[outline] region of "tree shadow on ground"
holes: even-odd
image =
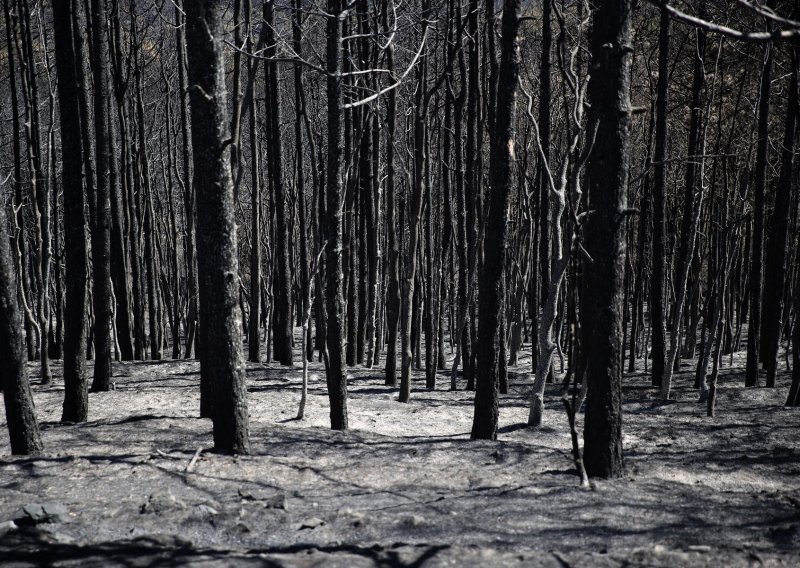
[[[353,544],[322,545],[304,544],[239,551],[195,548],[192,544],[176,537],[159,535],[144,536],[129,540],[112,541],[89,545],[59,542],[52,534],[34,527],[24,527],[0,537],[0,551],[3,561],[19,566],[139,567],[206,566],[257,566],[265,568],[278,568],[284,566],[279,556],[305,554],[312,562],[316,554],[319,558],[315,565],[337,558],[341,565],[354,564],[360,559],[380,568],[415,568],[423,565],[449,546],[412,545],[416,558],[409,560],[402,557],[398,549],[409,547],[401,542],[389,547],[374,546],[366,547]]]

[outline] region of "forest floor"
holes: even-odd
[[[212,453],[211,421],[197,418],[199,367],[195,361],[116,363],[114,391],[90,395],[90,422],[72,425],[59,423],[63,393],[60,365],[54,364],[54,385],[40,386],[35,364],[30,367],[46,454],[35,459],[11,457],[5,433],[0,438],[0,564],[4,566],[316,566],[718,566],[797,566],[800,561],[800,410],[782,407],[790,377],[779,376],[779,389],[744,389],[741,368],[722,369],[716,419],[707,418],[691,387],[693,367],[676,376],[673,401],[661,402],[642,371],[624,378],[624,442],[627,477],[581,488],[572,461],[566,416],[560,402],[560,385],[550,385],[544,426],[536,431],[524,428],[531,380],[526,360],[512,370],[510,391],[501,401],[499,442],[469,441],[473,393],[449,390],[449,373],[440,373],[439,390],[425,391],[423,374],[417,372],[410,404],[397,403],[397,389],[384,386],[382,369],[351,369],[348,433],[330,432],[324,376],[320,363],[311,364],[309,400],[304,421],[295,420],[300,390],[301,369],[248,363],[251,455],[234,457]],[[4,411],[0,408],[0,428],[6,429]]]

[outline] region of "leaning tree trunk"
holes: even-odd
[[[33,400],[26,368],[26,351],[23,328],[20,311],[17,304],[16,277],[9,242],[5,206],[0,206],[0,385],[3,391],[4,401],[12,454],[23,455],[36,455],[42,452],[42,444],[36,419]]]
[[[214,444],[217,450],[238,453],[249,453],[248,415],[241,335],[241,317],[238,307],[238,268],[233,186],[229,160],[225,151],[229,134],[226,104],[225,62],[223,46],[225,1],[221,0],[199,0],[185,3],[186,16],[194,169],[193,181],[197,195],[197,241],[201,323],[201,373],[213,386],[213,404]]]
[[[472,439],[496,439],[498,419],[498,378],[497,374],[501,335],[505,333],[500,327],[501,319],[500,312],[503,308],[502,285],[505,255],[509,198],[512,187],[511,167],[515,139],[514,116],[519,70],[518,32],[520,24],[521,0],[505,0],[502,20],[501,59],[498,81],[494,135],[491,145],[491,192],[489,196],[489,207],[484,244],[484,258],[480,278],[477,366],[474,420],[471,435]]]
[[[629,160],[631,33],[631,0],[606,0],[597,4],[590,39],[593,73],[588,89],[590,108],[598,123],[597,135],[588,166],[589,209],[596,212],[587,218],[584,239],[586,249],[593,260],[584,262],[583,289],[581,300],[581,327],[585,357],[587,393],[584,433],[584,463],[589,477],[620,477],[623,473],[621,404],[622,356],[622,304],[625,252],[625,215]]]
[[[86,288],[88,276],[87,262],[85,201],[82,177],[82,151],[79,108],[77,92],[80,84],[77,78],[70,0],[57,0],[53,2],[54,32],[60,116],[62,159],[63,167],[62,182],[65,226],[66,303],[64,314],[65,323],[64,336],[64,373],[65,393],[62,420],[69,422],[85,422],[88,418],[88,404],[86,362]]]

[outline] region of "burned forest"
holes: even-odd
[[[800,0],[0,0],[0,429],[9,432],[0,439],[0,566],[543,566],[797,566],[800,549]]]

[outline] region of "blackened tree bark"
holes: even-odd
[[[248,334],[248,359],[252,362],[260,362],[260,317],[262,308],[261,303],[261,264],[262,260],[261,241],[261,225],[262,221],[261,206],[261,194],[260,163],[257,141],[256,104],[253,100],[255,83],[254,78],[257,71],[257,61],[250,61],[248,65],[249,82],[248,86],[250,130],[249,135],[251,168],[251,233],[250,272],[250,312]],[[248,45],[253,46],[253,34],[251,29],[251,0],[245,0],[245,19],[248,30]]]
[[[426,57],[417,66],[417,83],[414,106],[413,129],[414,148],[413,155],[413,168],[408,216],[409,233],[403,266],[403,273],[401,311],[401,380],[399,398],[399,402],[409,402],[411,390],[411,371],[413,351],[418,335],[413,332],[419,328],[413,318],[422,316],[416,308],[421,290],[415,294],[418,262],[418,246],[420,234],[420,224],[425,194],[428,190],[424,173],[424,165],[427,158],[427,151],[425,143],[427,128],[426,122],[427,104],[425,93],[427,72]],[[422,0],[422,19],[426,18],[429,10],[429,0]],[[423,23],[423,30],[428,25]]]
[[[48,180],[43,171],[38,86],[36,74],[36,57],[32,41],[31,6],[26,2],[18,2],[21,37],[20,59],[22,91],[25,109],[24,129],[27,142],[27,154],[29,166],[29,184],[31,199],[36,205],[33,209],[35,237],[31,267],[36,287],[36,326],[39,331],[38,355],[42,380],[45,385],[51,381],[48,352],[48,315],[49,301],[48,296],[50,255],[49,208],[49,193]],[[13,50],[9,42],[9,63],[13,64]],[[10,64],[10,73],[13,85],[14,67]],[[29,264],[23,259],[23,265]],[[8,37],[13,38],[13,31]],[[16,105],[12,103],[12,107],[16,109]]]
[[[153,195],[145,129],[145,120],[142,69],[143,65],[140,59],[146,57],[137,50],[134,62],[135,100],[137,119],[138,145],[138,157],[139,173],[141,177],[141,192],[139,196],[139,209],[142,219],[142,227],[144,239],[144,261],[145,267],[143,289],[146,290],[147,304],[148,335],[151,359],[158,360],[162,359],[158,311],[158,305],[157,262],[155,246],[155,233],[156,226],[153,207]],[[133,41],[135,45],[139,44],[134,28]]]
[[[478,119],[480,99],[479,50],[478,39],[478,0],[470,0],[468,6],[467,34],[470,39],[469,54],[468,58],[469,64],[467,83],[466,135],[465,148],[466,159],[465,176],[465,207],[467,262],[461,270],[465,271],[464,285],[460,287],[460,305],[461,335],[459,342],[464,377],[467,381],[467,389],[474,389],[474,370],[472,365],[473,353],[472,344],[473,338],[472,329],[473,325],[469,316],[473,297],[477,295],[472,293],[477,257],[478,223],[476,218],[477,202],[480,197],[480,191],[478,185],[478,174],[476,170],[478,138]]]
[[[798,70],[797,47],[791,49],[791,74],[787,105],[787,111],[782,148],[781,167],[776,188],[775,203],[768,229],[768,244],[766,248],[763,308],[761,321],[766,373],[766,387],[774,387],[777,369],[777,357],[783,320],[783,301],[786,277],[787,236],[791,213],[792,193],[792,175],[794,163],[794,150],[798,112]],[[796,304],[795,311],[800,310],[800,305]],[[795,342],[795,352],[799,348]]]
[[[180,94],[181,136],[182,142],[181,146],[183,169],[183,191],[184,213],[186,221],[185,255],[188,295],[188,307],[186,321],[186,345],[184,354],[187,359],[192,356],[193,346],[197,346],[198,310],[197,266],[195,250],[195,195],[191,176],[190,141],[188,107],[188,94],[186,80],[186,54],[184,17],[181,10],[176,10],[176,34],[178,75]]]
[[[769,122],[773,47],[767,44],[761,78],[758,109],[758,138],[756,150],[756,161],[754,167],[753,198],[753,225],[751,249],[751,261],[749,279],[749,315],[747,339],[747,353],[745,387],[759,387],[759,363],[763,282],[764,230],[764,209],[769,129]]]
[[[669,399],[674,366],[680,361],[680,333],[689,275],[696,252],[695,248],[704,194],[703,173],[704,158],[701,149],[703,145],[702,120],[703,121],[702,96],[705,80],[704,62],[705,54],[705,33],[698,30],[694,61],[691,110],[688,146],[688,158],[686,166],[683,213],[678,254],[678,261],[673,281],[675,298],[670,325],[670,343],[661,378],[661,394],[664,399]]]
[[[308,324],[312,298],[308,293],[313,287],[309,270],[308,235],[309,234],[308,209],[306,194],[303,137],[302,129],[306,116],[305,99],[303,95],[303,63],[295,63],[293,67],[295,110],[294,130],[295,136],[295,168],[300,240],[300,280],[301,290],[300,295],[302,318],[306,322],[305,341],[306,348],[303,353],[303,361],[311,361],[313,357],[313,346],[311,334],[311,328]],[[293,0],[292,27],[292,45],[297,57],[302,57],[303,34],[302,25],[303,12],[301,0]],[[314,190],[318,186],[314,184]]]
[[[385,365],[385,384],[392,386],[397,385],[397,339],[400,310],[400,260],[396,206],[395,181],[395,156],[394,147],[396,132],[396,112],[397,106],[396,91],[392,90],[387,94],[386,125],[387,132],[385,153],[386,167],[386,217],[388,260],[386,269],[388,282],[386,296],[386,337],[387,341]],[[391,43],[386,50],[386,67],[393,75],[394,67],[394,48]],[[382,7],[382,25],[384,30],[389,30],[389,4],[386,0]]]
[[[343,242],[342,121],[342,21],[344,14],[343,0],[327,0],[327,27],[326,66],[328,150],[326,172],[326,264],[326,287],[325,291],[326,307],[326,326],[327,360],[326,375],[330,406],[331,428],[335,430],[346,430],[348,426],[347,403],[347,387],[344,363],[344,303],[342,250]]]
[[[793,346],[793,360],[792,381],[788,397],[787,396],[786,406],[800,406],[800,313],[800,309],[795,309],[794,314],[793,336],[792,340]],[[795,306],[800,306],[800,285],[795,285],[794,302]],[[800,266],[800,247],[796,248],[796,265]]]
[[[94,89],[94,113],[96,201],[94,225],[92,229],[92,243],[94,330],[95,362],[91,391],[109,391],[112,373],[111,353],[112,345],[112,329],[111,242],[110,162],[112,158],[110,153],[107,104],[108,94],[105,3],[100,0],[91,0],[92,41],[92,70]]]
[[[85,422],[88,417],[87,377],[85,360],[86,352],[86,286],[88,277],[86,235],[85,198],[82,179],[82,149],[80,123],[80,113],[77,92],[81,84],[77,79],[75,54],[71,13],[74,7],[69,0],[55,0],[53,4],[55,45],[61,132],[62,176],[65,228],[65,238],[66,292],[64,316],[64,372],[65,392],[62,421],[71,422]]]
[[[631,0],[603,0],[596,4],[590,39],[590,50],[592,54],[591,77],[588,89],[589,103],[598,127],[594,148],[588,164],[589,209],[596,212],[587,219],[583,241],[591,259],[584,262],[583,291],[581,298],[581,321],[587,390],[584,436],[584,462],[588,476],[605,478],[618,477],[623,474],[621,395],[622,361],[622,301],[624,272],[626,195],[628,175],[630,115],[631,17]]]
[[[283,365],[291,365],[293,361],[292,346],[292,302],[291,285],[292,281],[287,210],[286,205],[287,197],[283,179],[282,143],[280,130],[281,120],[278,81],[279,64],[267,62],[265,66],[268,113],[268,168],[272,181],[275,212],[275,271],[273,280],[274,292],[274,315],[273,346],[275,359]],[[269,57],[275,55],[277,46],[274,19],[274,0],[265,0],[263,10],[266,32],[265,36],[267,49],[265,53]]]
[[[222,0],[189,1],[185,5],[194,168],[194,183],[197,199],[197,238],[201,325],[201,372],[213,386],[214,445],[217,450],[238,453],[249,453],[248,413],[241,335],[241,317],[238,306],[239,283],[233,189],[230,162],[226,153],[226,142],[229,136],[226,103],[223,17],[226,3]]]
[[[3,394],[12,454],[23,455],[36,455],[42,452],[42,444],[34,409],[34,405],[26,368],[26,351],[23,326],[20,311],[17,303],[16,276],[10,248],[5,206],[0,206],[0,378]]]
[[[665,216],[666,212],[667,152],[667,112],[669,93],[669,67],[670,19],[666,10],[662,7],[660,18],[658,79],[656,98],[656,111],[653,195],[652,272],[650,303],[649,309],[652,332],[652,356],[651,381],[654,386],[661,386],[666,358],[665,289],[666,251]]]
[[[549,160],[550,156],[551,121],[551,64],[552,30],[551,16],[552,10],[552,0],[544,0],[542,4],[542,22],[541,63],[539,73],[540,88],[539,93],[539,130],[544,160]],[[540,306],[548,296],[548,287],[551,280],[551,272],[552,252],[550,218],[550,189],[545,168],[540,164],[538,169],[539,175],[537,181],[539,185],[539,227],[540,231],[539,248],[539,268],[541,287],[539,294]],[[536,349],[535,341],[532,348]],[[560,242],[555,244],[560,247]]]
[[[484,244],[484,258],[480,280],[476,389],[473,425],[471,435],[472,439],[496,439],[498,419],[498,378],[497,374],[501,337],[506,331],[500,329],[500,312],[503,308],[503,277],[507,231],[508,205],[512,187],[511,164],[514,158],[514,115],[519,72],[518,33],[520,22],[521,0],[505,0],[502,19],[501,60],[499,69],[495,119],[494,138],[491,143],[491,191],[489,195],[488,214]]]

